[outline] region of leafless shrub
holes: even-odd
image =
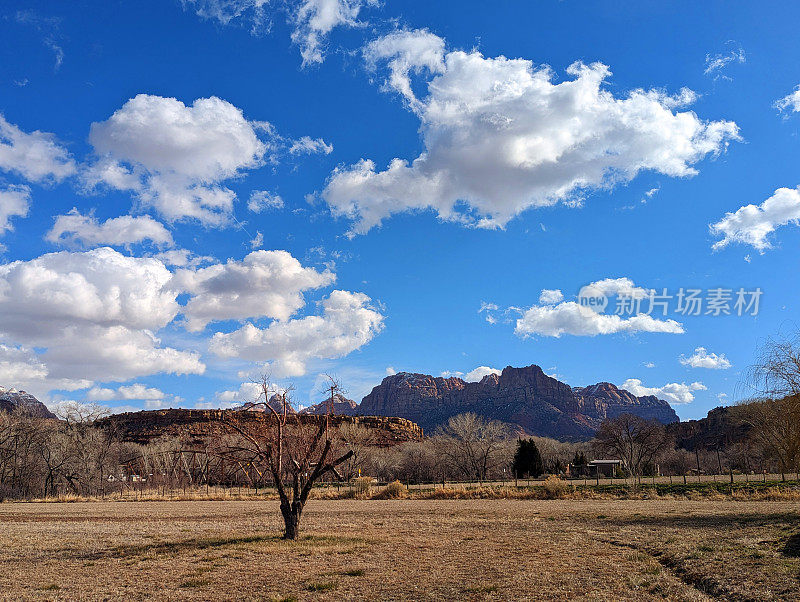
[[[371,491],[373,479],[370,477],[363,476],[365,477],[359,477],[353,480],[354,487],[353,489],[356,497],[364,498],[368,497]]]
[[[548,499],[563,499],[571,489],[570,485],[555,475],[551,475],[544,481],[543,488],[545,495]]]
[[[405,497],[406,493],[406,488],[401,481],[395,481],[389,482],[383,490],[373,497],[376,499],[399,499]]]

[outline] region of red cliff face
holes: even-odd
[[[596,415],[603,418],[614,418],[623,413],[632,413],[647,419],[654,419],[665,424],[679,421],[677,415],[668,403],[653,396],[647,396],[637,397],[628,391],[621,389],[610,383],[605,382],[581,388],[575,388],[574,391],[587,407],[591,408]]]
[[[188,445],[202,445],[212,436],[231,432],[220,422],[225,412],[236,412],[239,419],[246,422],[249,428],[256,432],[272,433],[274,428],[274,418],[271,413],[254,411],[239,410],[164,409],[116,414],[95,422],[98,427],[110,429],[124,441],[144,444],[163,436],[178,438]],[[412,422],[403,418],[376,416],[350,416],[334,415],[329,418],[330,424],[334,427],[351,424],[371,429],[374,435],[373,440],[375,445],[387,446],[410,441],[420,441],[424,435],[422,429]],[[318,416],[301,414],[297,417],[304,424],[317,424],[325,418]]]
[[[589,439],[603,420],[628,412],[666,423],[677,421],[677,416],[667,402],[653,397],[637,397],[608,383],[601,383],[588,387],[575,389],[547,375],[538,366],[532,365],[521,368],[506,367],[500,375],[489,375],[476,383],[469,383],[457,378],[444,378],[418,374],[400,373],[386,378],[366,396],[356,410],[358,414],[392,415],[407,418],[419,424],[429,433],[452,416],[465,412],[473,412],[488,418],[508,423],[530,434],[552,437],[564,440]]]
[[[671,424],[668,428],[668,432],[674,439],[677,447],[692,451],[697,449],[714,450],[725,449],[747,439],[750,432],[750,427],[735,415],[730,407],[719,407],[709,411],[706,418]]]
[[[394,415],[401,416],[424,413],[438,410],[458,403],[458,396],[468,384],[458,378],[447,378],[401,372],[387,378],[368,395],[364,398],[358,408],[359,414]]]

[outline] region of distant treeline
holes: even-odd
[[[699,470],[703,473],[752,472],[793,472],[796,468],[796,458],[785,462],[773,446],[751,436],[722,447],[689,451],[677,448],[663,425],[628,416],[607,422],[592,442],[566,443],[537,436],[522,440],[511,435],[506,425],[468,413],[454,417],[431,437],[388,447],[376,445],[375,430],[348,424],[336,430],[336,446],[355,452],[338,471],[343,481],[366,475],[387,482],[397,480],[407,483],[454,481],[491,481],[538,474],[520,474],[520,451],[530,454],[533,447],[540,458],[533,463],[533,472],[545,474],[593,475],[586,461],[599,457],[622,459],[623,473],[640,475],[682,475]],[[27,499],[65,495],[100,496],[124,490],[161,488],[168,490],[208,485],[266,487],[273,485],[270,473],[236,432],[209,438],[199,445],[177,436],[164,436],[143,445],[124,441],[114,429],[95,427],[96,414],[72,414],[59,421],[26,416],[21,413],[0,413],[0,498]],[[638,436],[638,459],[614,451],[615,440]]]

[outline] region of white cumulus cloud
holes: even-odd
[[[68,151],[57,140],[53,134],[37,131],[26,133],[15,125],[10,123],[0,113],[0,170],[13,172],[32,182],[51,181],[59,181],[75,173],[76,166]]]
[[[191,251],[186,249],[170,249],[156,254],[155,258],[162,262],[167,266],[187,268],[195,268],[201,265],[215,262],[215,258],[211,256],[206,256],[198,255]]]
[[[30,207],[30,187],[23,185],[11,185],[4,189],[0,189],[0,235],[13,229],[11,221],[11,217],[27,217]]]
[[[132,383],[134,384],[121,386],[115,389],[100,387],[92,387],[86,394],[85,399],[89,401],[111,401],[130,400],[157,401],[165,399],[168,395],[159,389],[139,383]]]
[[[214,398],[216,401],[224,403],[237,402],[241,403],[252,402],[256,402],[262,395],[261,383],[246,382],[241,384],[238,390],[227,390],[216,392]]]
[[[538,336],[562,337],[562,335],[591,336],[620,333],[645,332],[679,334],[684,332],[683,326],[677,321],[670,319],[657,319],[646,313],[638,313],[631,315],[606,314],[601,312],[601,308],[592,308],[575,301],[555,300],[558,295],[553,295],[551,290],[545,289],[540,296],[539,304],[523,310],[520,318],[516,321],[515,332],[519,337]],[[628,278],[607,278],[589,284],[581,289],[580,295],[606,297],[622,295],[635,299],[645,299],[649,294],[648,290],[637,286]]]
[[[0,344],[0,386],[20,388],[22,384],[46,378],[48,374],[47,366],[37,358],[33,350],[23,347]]]
[[[293,21],[296,27],[292,35],[292,40],[300,46],[304,66],[322,62],[324,58],[324,51],[325,41],[329,33],[336,27],[355,27],[359,25],[357,18],[364,5],[369,4],[375,4],[376,0],[301,0],[294,4]]]
[[[284,201],[279,195],[263,190],[256,190],[252,192],[247,205],[247,209],[255,213],[260,213],[272,209],[282,209],[284,206]]]
[[[195,219],[207,225],[225,225],[228,221],[236,195],[222,183],[244,171],[262,166],[269,147],[258,133],[271,133],[271,127],[266,124],[248,121],[239,108],[224,100],[214,97],[197,99],[189,106],[176,99],[140,94],[128,101],[107,120],[92,124],[89,139],[99,159],[84,175],[88,185],[104,183],[113,187],[135,191],[143,205],[153,207],[165,218],[171,221],[189,218]]]
[[[124,380],[156,373],[200,374],[205,368],[197,353],[162,346],[155,333],[172,321],[180,308],[176,300],[177,292],[171,287],[172,273],[159,261],[152,258],[127,257],[108,247],[80,253],[66,252],[51,253],[26,261],[16,261],[0,266],[0,338],[7,343],[44,350],[37,357],[48,368],[48,380],[74,382],[100,380]]]
[[[285,10],[287,20],[294,29],[291,35],[292,41],[300,47],[303,66],[321,63],[324,59],[327,41],[332,30],[338,27],[358,27],[362,25],[358,18],[360,12],[364,6],[378,4],[377,0],[287,0],[271,6]],[[200,17],[212,19],[226,25],[239,21],[248,22],[251,26],[251,32],[256,35],[263,33],[269,29],[275,10],[269,11],[269,0],[180,0],[184,6],[193,8]]]
[[[497,375],[501,374],[501,370],[496,369],[485,366],[479,366],[463,375],[463,380],[467,382],[477,382],[481,380],[486,376],[491,374],[495,374]]]
[[[620,388],[626,390],[639,397],[644,396],[655,396],[668,402],[672,405],[679,405],[691,403],[695,399],[694,392],[708,389],[702,382],[694,382],[687,385],[686,383],[668,383],[661,387],[647,387],[643,385],[641,380],[630,378],[620,385]]]
[[[591,336],[630,332],[645,332],[679,334],[684,332],[682,325],[674,320],[658,320],[647,314],[639,314],[626,318],[616,314],[608,315],[598,313],[575,302],[569,301],[553,306],[535,306],[526,310],[516,323],[515,332],[518,336],[525,337],[536,335],[560,338],[564,334],[578,336]]]
[[[211,351],[222,357],[234,357],[259,362],[266,362],[272,375],[278,378],[305,375],[307,362],[312,359],[332,359],[341,357],[364,346],[382,330],[384,317],[371,303],[371,298],[361,293],[335,290],[321,302],[322,315],[312,315],[294,319],[275,321],[265,328],[260,328],[250,323],[231,333],[216,333],[209,346]]]
[[[717,251],[732,243],[740,243],[752,246],[761,253],[772,247],[769,236],[777,228],[784,225],[798,225],[800,218],[800,187],[794,189],[788,188],[780,188],[760,205],[749,204],[741,207],[734,212],[728,213],[719,221],[709,226],[711,234],[715,236],[722,236],[722,239],[714,243],[712,248]]]
[[[289,147],[289,153],[294,155],[301,154],[330,154],[333,150],[333,146],[327,143],[321,138],[312,139],[310,136],[304,136],[296,140],[292,141]]]
[[[544,305],[553,305],[561,302],[564,297],[562,291],[558,289],[543,289],[540,294],[539,300],[539,304]]]
[[[692,355],[688,357],[682,354],[679,359],[680,363],[695,368],[720,369],[727,369],[731,367],[731,363],[724,354],[709,353],[705,347],[697,347]]]
[[[364,53],[369,64],[388,63],[388,86],[401,94],[418,117],[425,151],[412,161],[394,158],[386,170],[379,170],[369,158],[333,172],[322,195],[334,213],[355,220],[351,233],[364,233],[395,212],[431,209],[441,218],[479,227],[501,227],[527,208],[563,203],[578,204],[587,192],[632,180],[640,171],[652,171],[676,178],[697,174],[694,165],[707,156],[723,151],[729,141],[738,139],[738,127],[731,121],[702,121],[694,112],[677,110],[695,99],[693,92],[684,89],[673,97],[658,89],[637,89],[617,96],[603,86],[611,73],[607,65],[575,63],[566,70],[571,78],[555,84],[553,70],[524,59],[487,58],[477,51],[445,51],[443,40],[424,30],[393,33],[368,45]],[[417,95],[413,89],[411,73],[427,76],[427,95]]]
[[[305,267],[288,252],[259,250],[248,254],[242,261],[230,260],[224,264],[216,264],[194,270],[179,270],[175,277],[175,285],[192,294],[183,311],[187,319],[187,328],[191,331],[201,331],[209,322],[226,320],[264,317],[285,320],[305,305],[304,292],[332,284],[335,280],[335,275],[329,271],[320,272],[312,268]]]
[[[775,102],[775,107],[781,112],[800,112],[800,84],[791,93]]]
[[[126,215],[100,222],[92,215],[84,215],[73,209],[69,214],[57,216],[51,229],[44,238],[54,244],[91,247],[96,246],[127,246],[148,241],[158,245],[170,246],[174,245],[172,236],[165,226],[149,216],[134,216]]]
[[[583,297],[603,297],[622,296],[639,300],[647,298],[651,291],[641,287],[637,287],[630,278],[620,277],[622,278],[608,278],[588,284],[581,289],[579,295]]]
[[[201,266],[215,260],[177,248],[160,255],[164,258],[127,256],[111,248],[103,247],[87,251],[59,251],[28,260],[0,264],[0,374],[15,379],[13,384],[43,393],[56,389],[77,390],[91,388],[86,399],[102,401],[139,399],[151,408],[179,402],[181,398],[135,383],[112,388],[94,383],[128,382],[154,374],[203,374],[206,367],[198,350],[207,347],[219,356],[242,359],[274,371],[276,377],[302,375],[309,359],[337,359],[367,344],[382,328],[384,317],[365,294],[335,290],[320,302],[320,312],[307,303],[304,294],[335,283],[334,273],[305,267],[286,251],[255,251],[241,259]],[[185,334],[177,336],[174,330],[183,325],[188,331],[200,331],[209,323],[231,320],[246,321],[234,332],[218,332],[211,338]],[[161,343],[162,335],[182,342],[183,349]]]

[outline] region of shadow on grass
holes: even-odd
[[[261,535],[200,538],[135,545],[122,545],[94,552],[85,552],[71,548],[56,550],[46,556],[62,559],[66,558],[87,561],[128,558],[150,555],[176,555],[180,553],[258,543],[268,543],[289,548],[294,547],[327,547],[339,545],[365,545],[371,543],[366,539],[362,538],[331,535],[304,535],[294,541],[285,540],[279,534]]]
[[[699,514],[689,515],[655,515],[639,514],[628,517],[607,517],[603,519],[603,524],[622,527],[638,525],[655,526],[687,529],[719,529],[730,530],[733,526],[748,527],[784,526],[788,524],[796,524],[800,518],[800,514],[796,512],[772,512],[774,513],[730,514],[708,515]]]
[[[796,558],[800,557],[800,533],[795,533],[789,537],[785,545],[782,550],[782,554],[787,557]]]
[[[192,539],[135,546],[119,546],[109,551],[111,557],[124,557],[148,554],[175,554],[186,551],[201,550],[246,544],[259,543],[269,543],[289,547],[307,544],[322,546],[330,546],[340,544],[367,543],[364,539],[360,538],[329,535],[304,535],[294,541],[285,540],[280,535],[275,534],[271,535],[260,535],[233,537],[219,537]]]

